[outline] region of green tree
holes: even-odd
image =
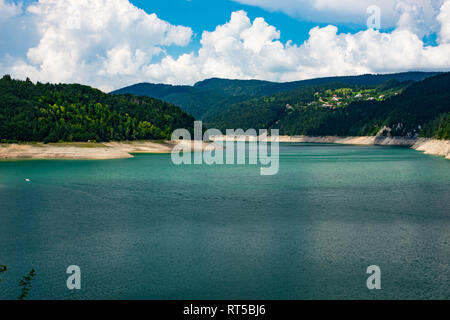
[[[28,81],[13,80],[7,75],[0,80],[0,140],[7,142],[20,141],[42,141],[46,142],[95,140],[100,141],[146,139],[167,139],[167,131],[172,131],[178,128],[192,129],[194,119],[176,106],[152,98],[129,95],[110,95],[89,87],[76,84],[69,85],[63,84],[56,85],[50,84],[34,84]]]

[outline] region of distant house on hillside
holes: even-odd
[[[295,110],[294,109],[290,104],[286,104],[286,108],[291,110]]]

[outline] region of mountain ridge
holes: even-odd
[[[208,119],[232,105],[256,97],[265,96],[269,96],[277,93],[290,91],[300,87],[311,85],[321,85],[336,82],[352,85],[378,85],[390,80],[396,80],[401,82],[410,81],[419,81],[437,74],[440,72],[431,72],[412,71],[408,72],[387,74],[367,74],[352,76],[344,76],[316,78],[289,82],[273,82],[255,79],[247,80],[214,78],[206,79],[198,82],[191,86],[185,85],[180,85],[156,84],[143,82],[112,91],[111,94],[134,94],[140,96],[146,96],[158,99],[178,105],[186,112],[201,120]]]
[[[385,136],[416,137],[420,136],[429,138],[450,139],[450,73],[441,73],[421,81],[401,83],[397,81],[389,81],[379,86],[362,88],[358,86],[350,86],[338,83],[325,85],[301,87],[295,90],[266,97],[255,98],[235,104],[210,119],[208,126],[223,130],[227,128],[240,128],[245,129],[256,128],[279,129],[282,135],[294,136],[298,135],[313,136],[371,136],[378,135]]]

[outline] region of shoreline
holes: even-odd
[[[108,160],[134,158],[133,154],[169,154],[175,146],[180,143],[191,144],[192,150],[194,152],[205,150],[212,143],[202,143],[201,148],[196,148],[195,144],[191,141],[131,141],[129,142],[86,143],[49,143],[51,144],[37,143],[0,144],[0,160],[4,161],[13,160]]]
[[[11,160],[106,160],[134,158],[133,154],[166,154],[171,153],[176,144],[183,143],[190,144],[193,152],[202,151],[216,142],[237,141],[244,141],[249,140],[248,136],[239,136],[235,137],[223,136],[211,137],[211,143],[203,142],[201,148],[196,148],[193,141],[141,141],[119,142],[97,143],[53,143],[49,144],[39,143],[7,144],[0,144],[0,160],[6,161]],[[384,137],[376,136],[348,137],[326,136],[319,137],[305,136],[279,136],[278,141],[284,143],[323,143],[357,145],[403,146],[432,155],[442,156],[450,160],[450,140],[443,140],[423,138]],[[259,140],[269,142],[274,140],[274,138],[266,137]],[[249,138],[255,141],[256,137]]]
[[[328,136],[319,136],[315,137],[311,136],[279,136],[277,140],[281,143],[328,143],[332,144],[363,145],[396,146],[402,146],[409,147],[415,150],[424,152],[426,154],[440,156],[450,159],[450,140],[444,140],[425,138],[415,138],[393,137],[371,136],[350,137]],[[214,142],[239,141],[245,141],[249,140],[249,136],[238,136],[234,137],[226,136],[215,136],[210,139]],[[260,141],[270,142],[276,138],[269,137],[260,138]],[[256,141],[257,137],[251,137],[250,140]]]

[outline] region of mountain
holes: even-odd
[[[14,80],[7,76],[0,79],[0,142],[31,141],[55,142],[60,141],[96,141],[154,139],[169,139],[172,131],[178,128],[192,129],[194,118],[173,104],[143,95],[149,92],[156,97],[182,105],[199,113],[209,126],[221,129],[232,128],[279,128],[282,134],[293,135],[372,135],[379,134],[405,136],[419,135],[450,140],[450,73],[412,73],[390,75],[368,75],[352,77],[334,77],[286,83],[272,83],[267,81],[210,79],[198,83],[193,86],[176,86],[145,84],[136,85],[109,95],[91,87],[75,84],[45,84]]]
[[[229,94],[226,90],[209,89],[209,85],[204,87],[201,83],[191,86],[176,86],[160,84],[141,83],[112,92],[111,94],[131,94],[139,96],[144,96],[156,98],[180,106],[186,112],[193,115],[196,119],[201,119],[220,110],[225,106],[244,100],[250,99],[252,95]]]
[[[110,95],[93,88],[76,84],[33,84],[30,80],[24,81],[14,80],[9,76],[4,76],[0,81],[0,141],[4,142],[27,141],[42,141],[46,142],[95,140],[96,141],[152,139],[170,139],[171,133],[178,128],[193,129],[194,118],[173,105],[153,98],[128,95]]]
[[[372,75],[350,76],[321,78],[291,82],[283,83],[279,83],[256,80],[250,80],[208,79],[197,83],[193,86],[176,86],[160,84],[142,83],[123,88],[112,92],[112,94],[131,94],[156,98],[172,103],[181,107],[182,109],[196,118],[208,121],[213,118],[219,113],[236,103],[242,102],[256,97],[269,96],[278,93],[291,91],[302,87],[324,85],[332,83],[339,83],[354,86],[376,86],[391,80],[395,80],[400,82],[413,81],[419,81],[437,74],[428,72],[408,72],[404,73],[381,75]]]
[[[365,86],[334,83],[301,87],[288,92],[279,93],[273,96],[256,98],[235,104],[216,115],[210,121],[209,126],[223,130],[227,128],[240,128],[244,129],[255,128],[273,128],[280,129],[280,134],[291,135],[309,135],[316,136],[325,135],[354,136],[371,135],[414,136],[418,135],[443,139],[450,139],[450,73],[436,75],[417,82],[400,82],[392,79],[378,86]]]

